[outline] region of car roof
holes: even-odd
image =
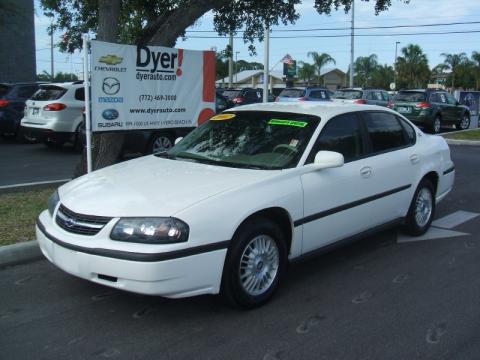
[[[358,112],[372,110],[388,112],[396,114],[394,111],[384,107],[373,105],[362,105],[346,103],[324,102],[319,103],[315,102],[284,102],[286,103],[278,102],[274,103],[268,102],[270,103],[259,103],[241,106],[230,109],[230,111],[269,111],[293,113],[318,116],[323,119],[328,119],[341,114],[352,112]]]

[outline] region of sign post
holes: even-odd
[[[84,62],[84,81],[85,103],[85,118],[86,140],[87,169],[87,173],[90,173],[92,170],[92,157],[91,134],[91,127],[90,94],[90,86],[89,65],[88,61],[89,45],[89,35],[84,33],[83,38]]]

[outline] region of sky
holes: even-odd
[[[407,4],[400,0],[392,0],[392,7],[375,17],[374,1],[366,2],[355,0],[355,27],[367,27],[467,22],[471,24],[412,28],[382,29],[357,29],[356,34],[383,35],[387,36],[355,37],[355,57],[377,54],[379,63],[392,65],[395,57],[395,44],[399,40],[398,53],[400,57],[402,47],[412,43],[420,45],[427,55],[431,68],[444,61],[440,53],[456,53],[465,52],[469,57],[473,51],[480,51],[480,0],[412,0]],[[287,52],[297,61],[313,62],[307,55],[310,51],[324,52],[330,54],[336,61],[336,67],[347,72],[350,60],[350,37],[324,38],[300,38],[306,35],[350,35],[350,30],[340,30],[305,32],[286,32],[281,30],[324,28],[330,29],[350,27],[351,14],[345,14],[343,10],[335,11],[329,16],[317,14],[313,6],[313,0],[304,0],[297,8],[301,18],[294,24],[274,27],[271,32],[269,61],[271,69]],[[37,0],[35,0],[35,20],[37,67],[37,73],[50,72],[50,38],[46,31],[50,21],[44,14]],[[217,37],[217,33],[191,33],[187,31],[187,36],[213,36],[217,38],[202,39],[196,38],[178,39],[176,47],[197,50],[208,50],[214,47],[219,51],[225,49],[229,39]],[[70,72],[78,74],[82,72],[82,55],[78,52],[72,55],[54,51],[55,72]],[[255,42],[257,55],[251,56],[248,51],[248,44],[244,44],[243,39],[234,39],[234,48],[238,60],[255,61],[263,63],[264,55],[264,43]],[[206,13],[190,30],[213,30],[213,13]],[[469,32],[474,31],[479,32],[453,34],[431,35],[423,34],[427,32],[444,32],[447,31]],[[53,42],[58,42],[60,33],[55,33]],[[423,33],[419,35],[404,36],[404,33]],[[274,36],[288,36],[292,39],[279,39]],[[275,70],[281,70],[280,65],[276,65]]]

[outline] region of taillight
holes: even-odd
[[[54,103],[44,106],[43,109],[45,111],[60,111],[66,108],[67,107],[65,104],[59,103]]]
[[[234,98],[232,101],[236,104],[242,103],[244,100],[244,98],[239,96],[239,97]]]
[[[416,103],[416,107],[419,108],[430,108],[431,106],[431,104],[427,102],[421,102],[417,104]]]
[[[393,109],[395,104],[394,103],[393,101],[389,101],[387,105],[388,108]]]
[[[357,99],[359,100],[355,100],[354,103],[359,104],[367,104],[367,101],[364,99]]]
[[[275,98],[275,102],[279,102],[279,100],[280,100],[278,96],[276,97]]]
[[[3,107],[7,106],[10,102],[9,100],[5,99],[0,99],[0,107]]]

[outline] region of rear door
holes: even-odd
[[[447,94],[447,100],[449,108],[449,112],[451,115],[451,121],[456,123],[460,121],[463,115],[464,109],[460,106],[457,105],[458,103],[456,99],[450,94]]]
[[[442,118],[443,121],[446,122],[450,123],[450,122],[454,121],[454,109],[452,109],[452,106],[448,104],[447,96],[447,92],[437,92],[436,95],[435,100],[436,98],[436,104],[440,110]]]

